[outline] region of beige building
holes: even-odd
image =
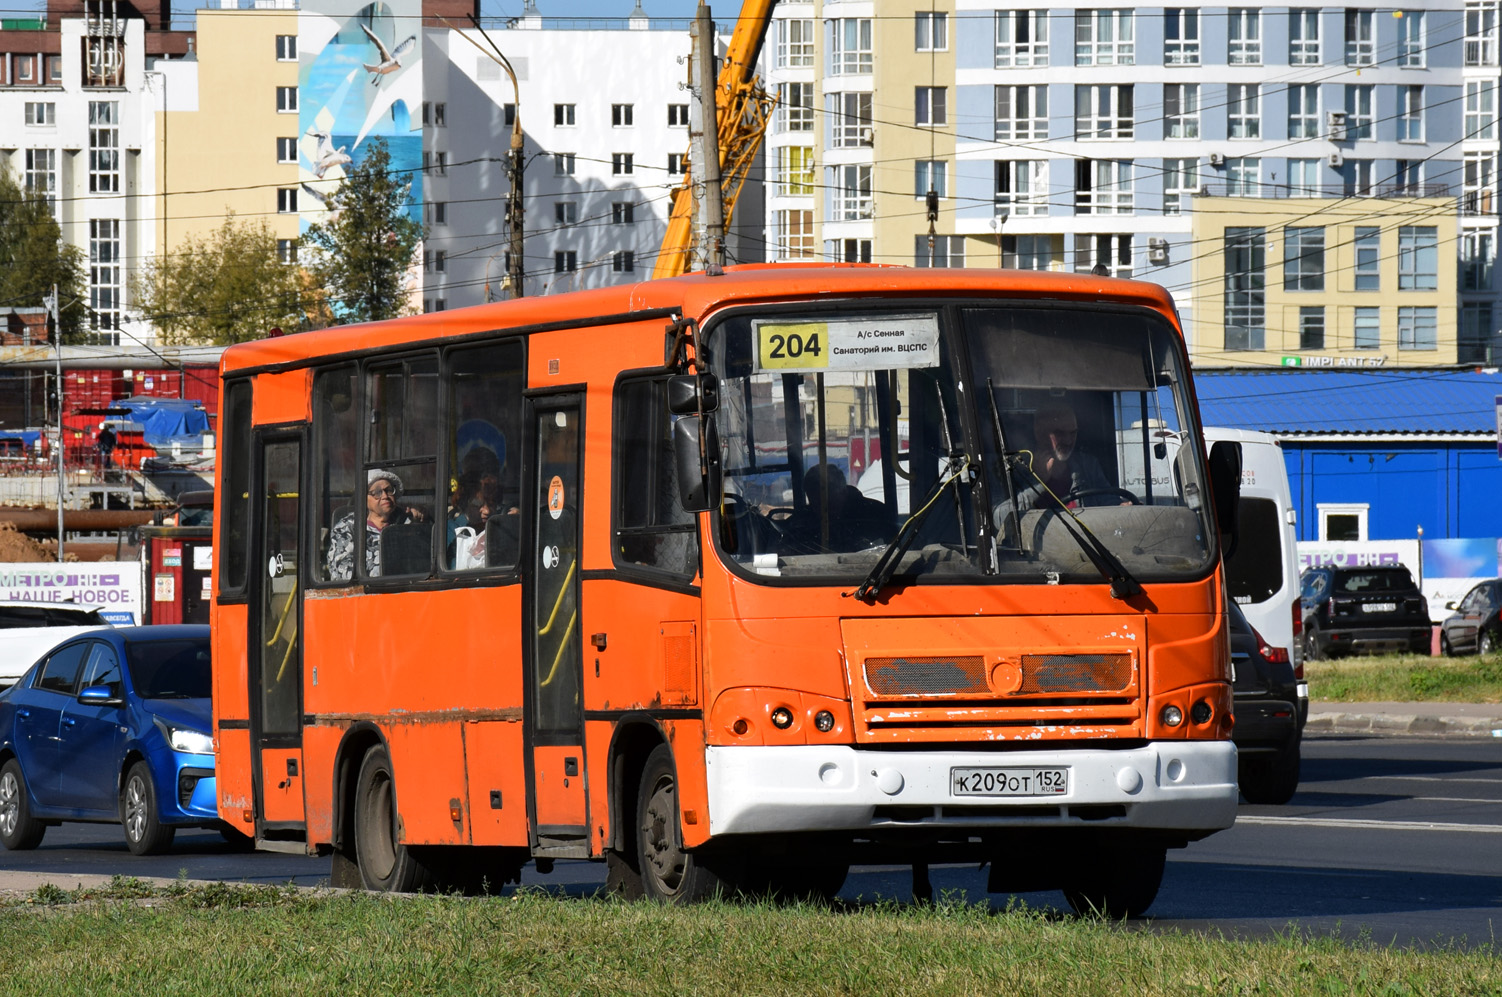
[[[1220,342],[1203,335],[1191,344],[1193,362],[1200,367],[1389,367],[1444,366],[1457,364],[1457,203],[1449,197],[1263,199],[1228,197],[1196,197],[1193,215],[1193,312],[1200,330],[1225,330]]]
[[[230,211],[241,221],[267,221],[289,259],[294,253],[299,231],[298,11],[294,9],[203,9],[196,11],[196,50],[193,58],[157,63],[152,70],[158,74],[156,185],[158,200],[156,245],[170,253],[188,237],[201,238],[219,228]]]

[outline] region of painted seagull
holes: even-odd
[[[313,172],[317,178],[323,179],[328,170],[352,162],[351,156],[346,153],[346,146],[341,145],[336,150],[333,145],[330,133],[309,128],[307,133],[318,140],[314,161]]]
[[[364,63],[364,69],[373,74],[372,85],[379,85],[380,76],[392,73],[401,67],[401,59],[408,55],[415,47],[417,39],[414,35],[403,41],[393,50],[388,48],[369,28],[362,24],[361,29],[378,50],[379,60],[376,64]]]

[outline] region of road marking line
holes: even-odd
[[[1263,816],[1246,816],[1238,815],[1236,824],[1288,826],[1297,825],[1353,829],[1430,830],[1502,834],[1502,826],[1433,822],[1387,821],[1380,820]]]
[[[1502,784],[1502,778],[1460,777],[1405,776],[1399,775],[1391,775],[1389,776],[1370,776],[1360,777],[1364,780],[1397,781],[1423,781],[1431,783],[1438,781],[1445,783],[1462,783]]]
[[[1413,797],[1412,799],[1418,801],[1447,802],[1472,803],[1495,804],[1502,803],[1502,800],[1492,799],[1458,798],[1442,797]]]

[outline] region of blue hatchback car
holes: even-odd
[[[66,821],[117,822],[124,825],[127,846],[136,854],[155,854],[168,850],[178,827],[219,827],[211,729],[211,681],[209,627],[199,625],[127,627],[95,631],[61,643],[36,663],[19,682],[0,693],[0,842],[8,849],[31,849],[40,843],[47,827]]]

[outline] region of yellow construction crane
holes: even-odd
[[[775,99],[762,88],[755,68],[777,0],[745,0],[722,62],[715,87],[714,100],[724,223],[729,223],[738,196],[764,136]],[[674,190],[668,226],[653,272],[653,278],[677,276],[688,270],[694,246],[693,215],[694,209],[692,156],[687,158],[681,184]]]

